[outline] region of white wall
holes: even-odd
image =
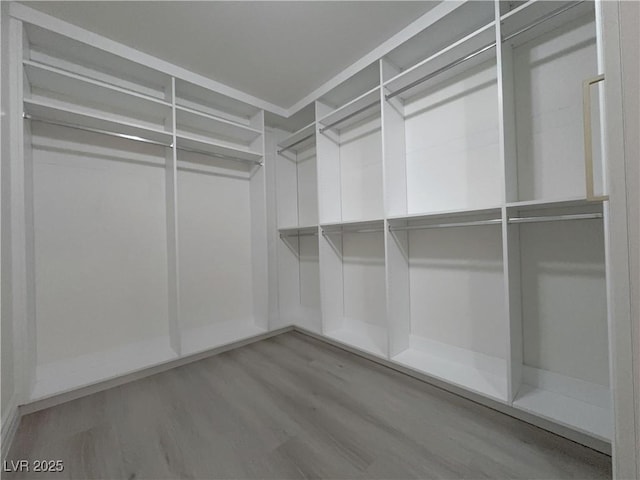
[[[0,206],[1,216],[0,239],[1,271],[0,275],[1,355],[1,418],[4,423],[14,392],[14,367],[13,334],[11,310],[10,268],[9,203],[9,176],[8,168],[9,164],[8,117],[9,100],[8,96],[9,78],[7,65],[9,61],[8,40],[9,35],[8,22],[8,2],[0,2],[0,61],[3,67],[0,72],[0,96],[2,113],[0,120]]]

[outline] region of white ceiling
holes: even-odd
[[[439,2],[415,1],[213,1],[206,2],[154,1],[37,1],[24,3],[31,7],[223,83],[284,108],[290,107],[435,6]]]

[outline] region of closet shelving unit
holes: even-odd
[[[320,260],[323,331],[324,335],[373,355],[386,358],[388,350],[388,334],[386,313],[384,237],[384,220],[328,224],[321,225]]]
[[[26,198],[30,323],[27,331],[35,347],[28,355],[32,401],[191,354],[211,349],[267,331],[266,283],[266,241],[265,178],[261,167],[264,151],[264,115],[261,109],[37,25],[21,23],[22,55],[13,61],[20,78],[18,97],[22,99]],[[225,308],[231,296],[238,308]],[[226,250],[223,259],[217,249]],[[124,279],[118,273],[130,272]]]
[[[319,267],[317,169],[316,144],[316,125],[315,121],[292,133],[278,143],[276,165],[277,187],[277,220],[279,233],[278,254],[278,266],[280,322],[286,325],[294,324],[316,333],[320,333],[322,329],[320,306],[320,280]]]
[[[466,2],[380,59],[377,70],[371,66],[316,101],[320,287],[323,335],[359,350],[607,442],[611,437],[609,400],[604,230],[607,220],[605,177],[599,137],[599,101],[593,79],[598,73],[596,21],[592,2]],[[583,81],[591,88],[591,138],[584,142]],[[315,224],[304,232],[315,242]]]

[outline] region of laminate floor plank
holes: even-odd
[[[27,472],[5,473],[4,479],[261,479],[458,479],[506,478],[529,479],[611,479],[610,457],[307,336],[290,332],[23,417],[7,460],[62,459],[66,470],[52,475]]]

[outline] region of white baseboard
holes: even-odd
[[[2,460],[5,460],[17,431],[21,417],[14,395],[10,402],[10,405],[2,419],[1,436],[0,442],[1,444],[1,452]]]

